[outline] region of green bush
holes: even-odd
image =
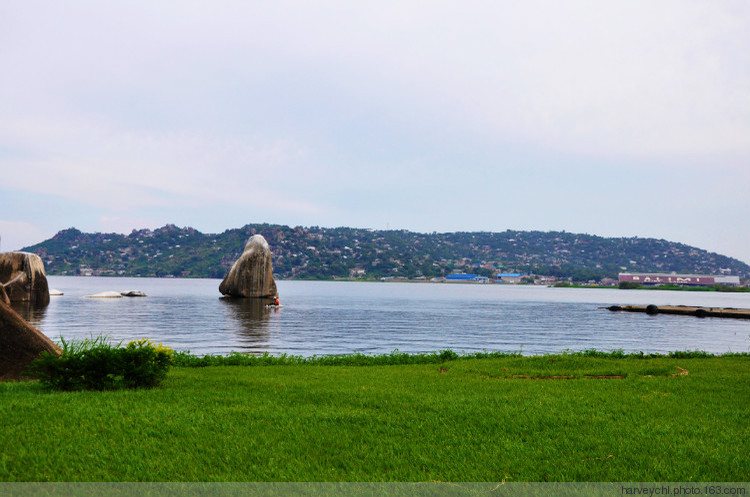
[[[173,350],[160,344],[156,345],[147,339],[132,340],[127,346],[113,345],[104,337],[94,339],[67,342],[61,338],[62,353],[57,355],[46,352],[31,365],[30,374],[38,378],[45,385],[51,388],[61,390],[109,390],[125,388],[152,387],[157,386],[165,376],[172,362]]]
[[[642,285],[640,283],[629,281],[620,281],[618,285],[619,289],[641,289]]]

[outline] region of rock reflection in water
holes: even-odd
[[[47,312],[47,305],[36,305],[30,301],[23,301],[21,302],[12,302],[11,305],[12,309],[16,312],[27,322],[33,326],[38,328],[44,319]]]
[[[241,331],[241,340],[250,349],[266,349],[268,346],[270,331],[269,330],[269,322],[270,314],[275,311],[265,306],[271,301],[269,299],[253,298],[239,298],[223,297],[219,299],[223,303],[228,310],[228,315],[238,324],[237,328]]]

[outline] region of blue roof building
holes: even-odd
[[[445,277],[446,281],[451,282],[478,282],[487,280],[487,278],[476,274],[455,273]]]
[[[516,284],[521,283],[521,280],[527,275],[520,273],[498,273],[495,282],[498,283],[503,283]]]

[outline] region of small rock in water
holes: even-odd
[[[96,294],[85,296],[88,298],[121,298],[122,296],[119,292],[111,291],[107,291]]]
[[[131,291],[121,292],[120,295],[126,297],[144,297],[148,296],[143,292],[138,290],[129,290]]]

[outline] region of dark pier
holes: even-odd
[[[652,304],[647,306],[641,305],[614,305],[604,308],[611,311],[640,312],[652,315],[659,314],[672,314],[699,317],[714,317],[727,318],[750,319],[750,309],[725,308],[690,306],[657,306]]]

